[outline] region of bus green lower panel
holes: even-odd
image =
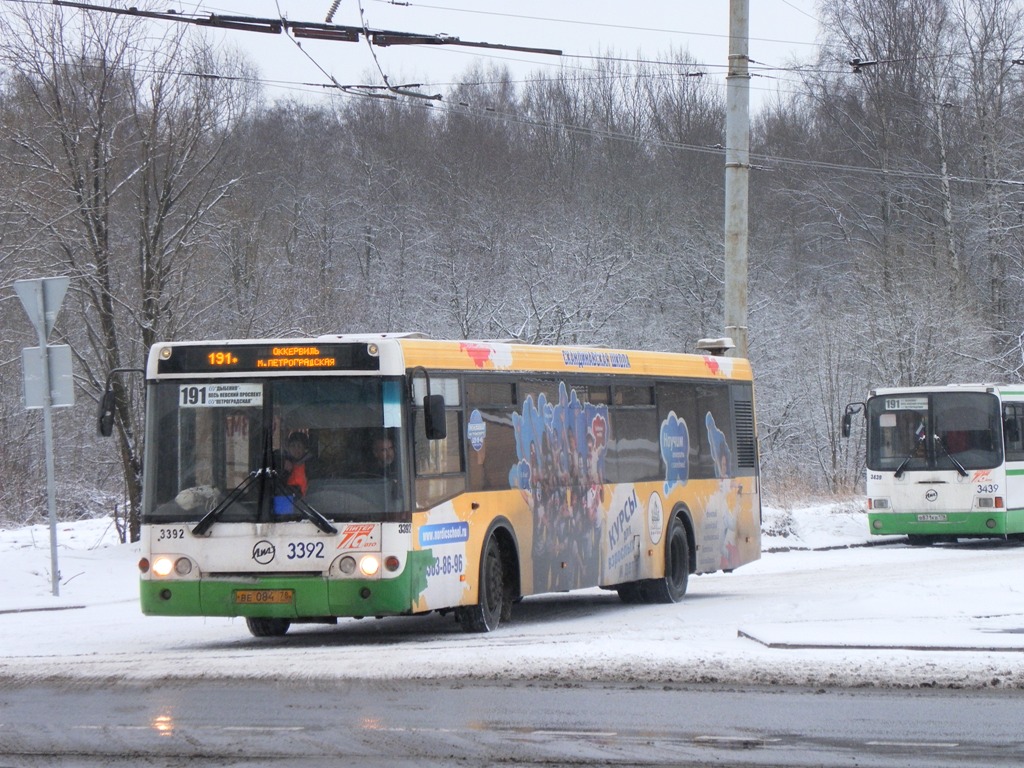
[[[1024,509],[1011,509],[980,512],[918,513],[868,513],[869,530],[871,534],[880,535],[964,536],[992,537],[1024,532]]]
[[[140,582],[140,600],[143,613],[149,615],[188,616],[242,616],[288,618],[342,616],[373,616],[409,613],[412,603],[409,570],[396,578],[380,580],[329,580],[317,576],[271,577],[254,580],[223,580],[167,581],[144,580]],[[236,597],[239,592],[250,593],[255,590],[269,594],[272,590],[291,590],[291,602],[280,603],[264,602],[240,603]]]

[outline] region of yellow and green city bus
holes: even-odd
[[[268,340],[241,340],[158,343],[152,348],[146,371],[147,399],[140,604],[147,615],[244,617],[256,636],[283,635],[293,623],[333,623],[339,618],[453,612],[466,631],[488,632],[510,618],[513,603],[528,595],[593,587],[613,589],[627,602],[681,601],[691,574],[731,570],[760,556],[760,496],[751,368],[746,360],[720,356],[430,339],[411,333]]]

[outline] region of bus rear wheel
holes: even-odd
[[[621,584],[616,587],[617,594],[622,602],[628,604],[637,604],[645,602],[641,582],[634,581]]]
[[[291,624],[290,620],[281,618],[246,617],[246,624],[251,634],[256,637],[277,637],[285,635]]]
[[[492,631],[497,628],[503,618],[508,618],[511,610],[511,595],[507,594],[507,587],[501,548],[493,534],[487,540],[481,561],[478,595],[480,601],[474,605],[460,607],[456,609],[456,615],[463,630],[467,632],[482,633]]]
[[[676,603],[682,600],[687,590],[689,570],[689,547],[686,531],[678,516],[672,518],[665,544],[665,574],[663,578],[645,580],[640,584],[645,603]]]

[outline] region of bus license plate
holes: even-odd
[[[917,522],[947,522],[947,515],[945,514],[929,513],[931,514],[917,514]]]
[[[294,590],[288,589],[272,589],[268,590],[237,590],[234,594],[235,604],[264,605],[270,605],[291,604],[294,599]]]

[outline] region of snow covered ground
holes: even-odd
[[[246,676],[275,679],[476,677],[480,678],[757,683],[827,686],[962,687],[1024,688],[1024,545],[991,540],[913,549],[901,539],[868,542],[866,515],[854,502],[788,510],[765,509],[763,558],[734,572],[691,578],[688,597],[679,605],[623,605],[614,593],[596,590],[529,598],[516,606],[512,622],[487,635],[464,635],[449,615],[340,621],[337,626],[295,625],[284,638],[252,639],[241,619],[142,617],[136,599],[138,547],[118,544],[110,519],[59,525],[60,597],[51,596],[49,534],[46,525],[0,532],[0,682],[71,678],[152,680]]]

